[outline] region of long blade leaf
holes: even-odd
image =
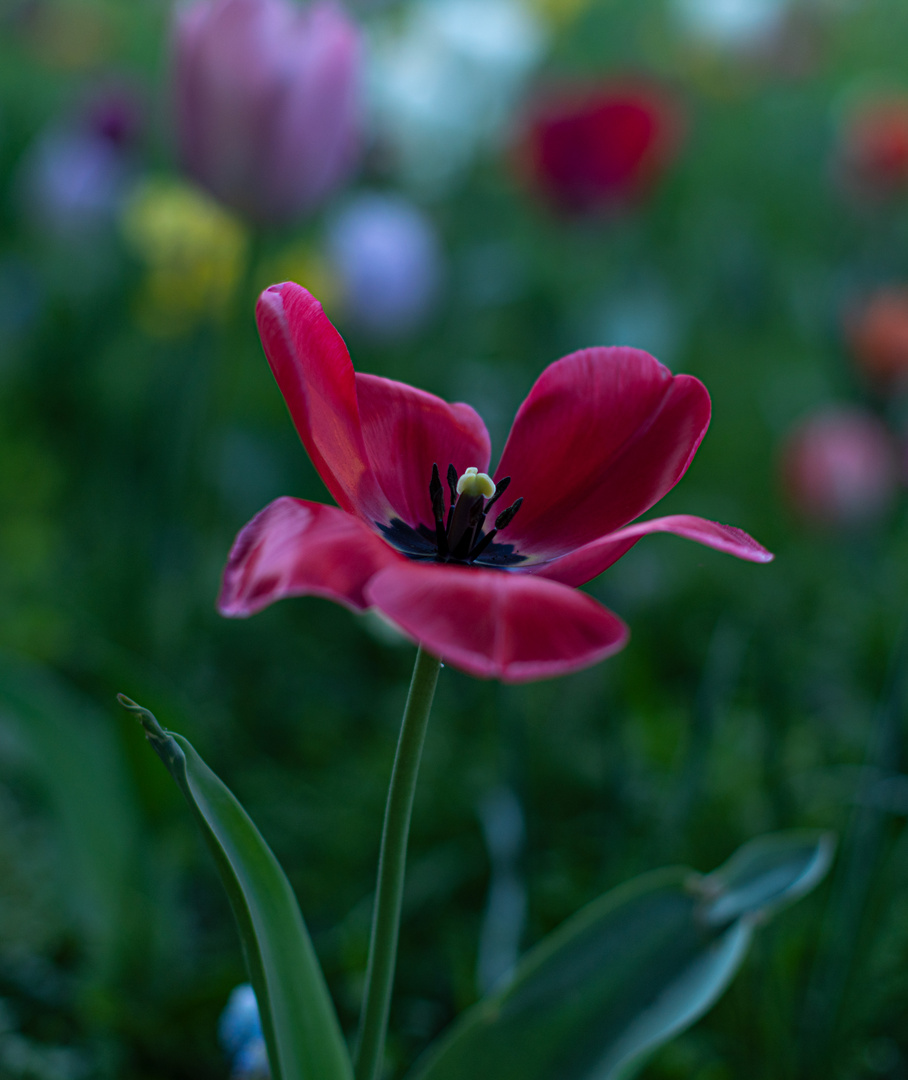
[[[139,717],[149,741],[186,797],[212,854],[235,915],[251,981],[257,997],[273,1080],[352,1080],[352,1068],[341,1030],[293,890],[275,857],[238,800],[201,759],[186,739],[162,729],[152,714],[120,694],[120,702]]]

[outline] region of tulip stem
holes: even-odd
[[[428,719],[442,662],[419,647],[404,713],[388,793],[381,843],[370,947],[355,1064],[355,1080],[376,1080],[381,1075],[384,1046],[396,960],[409,828],[416,782]]]

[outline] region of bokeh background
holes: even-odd
[[[187,737],[248,808],[293,881],[346,1029],[353,1033],[364,971],[381,812],[414,649],[382,624],[316,599],[283,602],[245,622],[221,620],[213,605],[234,533],[274,496],[328,498],[296,437],[257,340],[252,314],[256,292],[275,280],[296,279],[321,297],[361,369],[410,382],[480,410],[499,452],[515,409],[545,364],[588,344],[632,344],[705,381],[713,398],[713,424],[692,468],[659,512],[690,512],[743,527],[778,555],[771,566],[748,565],[674,537],[651,536],[587,589],[629,622],[633,637],[623,654],[570,678],[510,688],[443,671],[417,794],[389,1062],[395,1076],[530,945],[588,900],[636,873],[674,862],[709,871],[752,835],[799,824],[836,829],[841,843],[831,880],[765,930],[724,1000],[645,1068],[649,1080],[908,1078],[908,777],[905,773],[908,366],[908,13],[904,0],[365,0],[347,11],[363,32],[359,153],[349,172],[298,218],[261,227],[210,195],[180,168],[169,6],[161,0],[2,0],[0,33],[0,1076],[18,1080],[207,1080],[231,1073],[217,1036],[218,1015],[245,973],[226,901],[177,790],[114,696],[123,690]]]

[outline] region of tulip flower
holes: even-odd
[[[199,0],[177,11],[174,36],[175,105],[180,157],[187,172],[221,201],[259,223],[276,224],[290,221],[312,210],[340,184],[354,164],[358,147],[360,40],[357,28],[334,3],[321,2],[304,9],[289,0]]]
[[[869,297],[865,303],[854,311],[846,321],[846,333],[856,365],[874,382],[883,387],[902,388],[908,378],[908,287],[899,286],[882,289]]]
[[[240,533],[229,556],[219,600],[222,615],[247,616],[285,596],[310,594],[329,598],[356,610],[375,609],[431,654],[478,676],[517,682],[553,676],[589,665],[624,647],[628,631],[621,619],[576,588],[612,565],[648,532],[671,532],[758,563],[773,557],[742,530],[688,515],[676,515],[629,524],[671,489],[687,470],[711,418],[708,391],[695,377],[673,374],[645,351],[622,347],[585,349],[555,362],[544,371],[519,410],[494,477],[489,473],[490,439],[480,416],[467,404],[453,404],[404,384],[354,371],[347,349],[318,302],[298,285],[287,283],[266,289],[258,301],[257,318],[264,349],[300,437],[337,507],[286,497],[267,505]]]
[[[793,508],[802,518],[820,525],[848,527],[865,525],[880,519],[892,505],[898,489],[898,458],[892,437],[884,424],[873,414],[855,407],[823,409],[800,422],[787,437],[781,457],[782,479]]]
[[[845,185],[857,195],[873,198],[884,198],[904,190],[908,184],[908,96],[901,94],[862,100],[850,109],[845,116],[840,130],[838,152],[840,169]]]
[[[608,82],[598,85],[564,89],[539,100],[531,109],[521,160],[544,197],[562,211],[584,213],[593,212],[628,203],[645,192],[676,155],[680,133],[680,116],[677,108],[660,89],[638,82]]]

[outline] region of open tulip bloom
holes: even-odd
[[[218,606],[223,615],[246,616],[285,596],[310,594],[330,598],[359,611],[374,608],[430,653],[474,675],[518,682],[562,674],[596,662],[624,647],[629,631],[617,616],[576,588],[603,572],[649,532],[672,532],[750,561],[767,562],[772,555],[742,530],[689,515],[675,515],[629,524],[674,487],[688,467],[708,427],[711,401],[703,384],[691,375],[675,375],[644,351],[624,347],[584,349],[546,367],[518,412],[496,471],[490,475],[490,440],[483,421],[468,404],[453,404],[408,385],[354,371],[348,351],[318,302],[301,286],[287,283],[269,288],[258,300],[257,317],[264,350],[302,441],[337,507],[285,497],[268,505],[240,532],[229,558]]]
[[[147,711],[125,698],[195,812],[235,910],[274,1080],[380,1080],[396,961],[408,835],[421,752],[442,659],[478,676],[519,682],[565,673],[601,659],[624,646],[628,631],[619,618],[576,588],[601,573],[649,532],[672,532],[751,561],[766,562],[772,555],[741,530],[683,514],[629,524],[673,487],[686,471],[707,428],[711,407],[705,387],[694,377],[673,374],[645,352],[630,348],[591,348],[560,359],[544,371],[519,410],[496,471],[490,472],[490,438],[477,412],[405,385],[354,371],[345,345],[313,296],[289,282],[263,292],[256,311],[264,348],[301,439],[337,506],[284,497],[268,505],[240,532],[226,567],[219,606],[224,615],[246,616],[285,596],[310,594],[330,598],[358,611],[374,608],[419,644],[391,775],[381,841],[368,962],[355,1053],[350,1055],[290,885],[266,844],[235,799],[183,738],[165,731]],[[753,841],[706,879],[683,867],[646,874],[597,899],[518,962],[511,982],[493,990],[422,1057],[408,1080],[538,1080],[595,1075],[614,1080],[632,1062],[692,1023],[718,997],[742,959],[752,931],[767,913],[810,890],[823,876],[831,858],[830,837],[799,829]]]

